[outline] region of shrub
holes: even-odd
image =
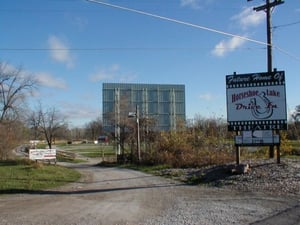
[[[220,164],[234,160],[233,147],[221,136],[225,134],[219,131],[209,132],[203,132],[202,130],[196,133],[187,128],[182,128],[177,131],[162,132],[157,138],[155,145],[151,151],[147,151],[148,153],[143,154],[143,162],[150,164],[166,164],[175,167],[200,167],[205,165]]]

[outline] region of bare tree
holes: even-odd
[[[36,86],[37,82],[33,77],[29,75],[24,73],[21,67],[17,69],[11,66],[6,63],[0,62],[0,121],[7,120],[12,120],[18,117],[19,112],[23,102],[28,95]]]
[[[36,121],[39,121],[39,129],[40,131],[44,136],[50,149],[52,148],[52,145],[59,132],[61,129],[65,129],[67,125],[66,124],[65,119],[59,112],[55,107],[49,108],[45,110],[43,109],[41,105],[40,104],[39,112],[38,110]]]
[[[24,133],[24,124],[23,117],[24,113],[20,113],[25,100],[36,86],[37,82],[31,75],[25,74],[21,67],[17,69],[10,65],[4,62],[0,62],[0,158],[5,159],[9,158],[12,154],[13,149],[20,145],[25,138]]]
[[[297,139],[298,141],[300,134],[300,105],[299,105],[295,107],[295,111],[294,112],[291,116],[292,116],[293,122],[288,130],[288,131],[290,130],[291,131],[289,136],[294,139]]]
[[[40,119],[39,112],[37,111],[32,111],[30,115],[28,117],[28,121],[27,123],[30,129],[30,137],[34,139],[34,140],[38,140],[39,139],[41,135],[40,128]]]
[[[23,122],[21,121],[16,120],[14,121],[4,121],[0,122],[0,159],[3,160],[10,159],[14,157],[13,150],[17,147],[27,138],[26,133],[26,129]]]
[[[131,154],[133,154],[133,145],[135,142],[135,121],[133,118],[129,118],[128,116],[130,112],[134,112],[135,110],[135,106],[133,106],[130,100],[129,93],[123,92],[119,97],[114,106],[114,108],[112,112],[108,112],[103,116],[107,117],[110,122],[115,128],[115,129],[111,134],[115,140],[115,142],[120,151],[122,159],[125,155],[125,149],[127,143],[131,146]]]
[[[100,118],[98,118],[86,124],[85,129],[85,134],[88,139],[92,140],[96,140],[98,137],[102,132],[102,122]]]
[[[84,132],[85,132],[83,128],[75,127],[73,128],[71,128],[69,132],[69,138],[68,136],[69,141],[76,140],[80,140],[84,138]]]
[[[295,107],[295,111],[292,115],[292,117],[295,121],[296,122],[300,121],[300,105],[299,105]]]

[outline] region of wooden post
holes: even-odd
[[[236,164],[239,165],[240,163],[240,146],[236,145]],[[239,133],[237,130],[236,133],[237,137],[239,134]]]
[[[239,165],[240,163],[240,146],[236,146],[236,164]]]
[[[277,163],[280,164],[280,144],[278,144],[277,147]]]
[[[274,158],[274,145],[270,145],[272,146],[269,146],[269,156],[270,160],[272,158]]]
[[[104,157],[104,147],[103,145],[102,147],[100,143],[100,148],[101,146],[102,148],[102,160],[103,164],[105,160]]]

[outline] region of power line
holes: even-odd
[[[267,43],[260,41],[254,39],[248,38],[244,36],[237,35],[222,31],[211,28],[204,26],[194,24],[187,22],[182,21],[175,19],[154,14],[138,10],[125,7],[108,3],[94,0],[85,0],[92,3],[94,3],[104,5],[110,7],[119,9],[136,13],[152,17],[168,21],[184,25],[212,32],[224,35],[226,36],[235,37],[248,41],[256,43],[262,45],[268,45]]]
[[[222,31],[203,26],[190,23],[162,16],[142,11],[125,7],[108,3],[100,1],[94,0],[85,0],[92,3],[94,3],[99,4],[110,7],[127,11],[133,12],[139,14],[148,16],[168,21],[188,26],[216,33],[221,34],[226,36],[235,37],[251,42],[266,46],[269,48],[272,47],[285,54],[292,58],[296,59],[296,60],[300,61],[300,58],[292,54],[285,50],[271,44],[253,39],[243,36],[237,35]]]
[[[196,51],[206,49],[211,49],[208,47],[113,47],[93,48],[1,48],[0,46],[0,51]],[[256,49],[260,50],[261,49],[265,49],[265,47],[256,47],[258,48],[250,47],[240,47],[238,48],[217,48],[220,49],[224,49],[228,50],[229,49],[250,50]]]
[[[278,28],[292,26],[293,25],[300,24],[300,21],[296,21],[296,22],[284,24],[271,27],[274,29],[277,29]]]
[[[292,54],[285,50],[279,47],[275,46],[273,46],[273,47],[282,53],[298,61],[300,61],[300,57],[296,56],[297,55]]]
[[[191,48],[163,47],[154,47],[150,48],[140,47],[131,47],[127,48],[119,47],[91,48],[54,48],[56,49],[50,48],[0,48],[1,51],[51,51],[49,50],[56,51],[121,51],[166,51],[181,50],[186,51],[184,50],[194,51],[202,49],[208,49],[206,48],[201,48],[195,47]],[[264,42],[238,35],[233,34],[203,26],[190,23],[158,15],[146,12],[125,7],[111,4],[99,1],[93,0],[86,0],[86,1],[107,6],[140,14],[160,19],[188,26],[220,34],[227,36],[240,38],[247,41],[256,43],[261,45],[268,46],[268,44]],[[300,58],[292,54],[285,50],[275,46],[273,46],[274,48],[290,57],[300,61]],[[221,48],[224,49],[240,49],[244,50],[261,49],[266,49],[264,48]],[[294,25],[300,23],[299,21],[293,23],[281,25],[274,27],[274,28]]]

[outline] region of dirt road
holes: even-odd
[[[197,186],[190,186],[171,180],[125,169],[96,167],[89,163],[72,166],[80,171],[83,175],[82,179],[78,182],[70,184],[60,188],[27,194],[22,193],[13,195],[0,196],[0,225],[22,224],[27,225],[47,224],[52,225],[58,224],[71,225],[88,224],[110,225],[125,224],[129,225],[144,224],[250,224],[284,224],[296,224],[300,217],[299,212],[299,200],[295,196],[285,197],[271,196],[260,193],[241,193],[219,188],[208,188]]]

